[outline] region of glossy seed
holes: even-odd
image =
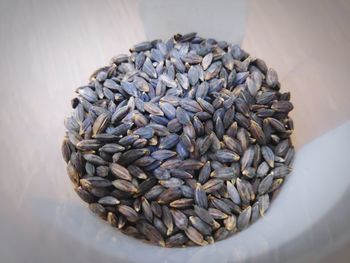
[[[206,208],[208,208],[208,201],[206,193],[202,185],[198,183],[197,183],[194,194],[194,199],[196,204],[201,207]]]
[[[188,219],[185,214],[180,211],[181,210],[171,209],[170,211],[172,215],[174,224],[179,228],[179,229],[184,230],[187,228],[188,224]]]
[[[244,209],[240,215],[238,216],[237,221],[237,228],[240,230],[242,230],[248,226],[251,217],[251,213],[252,211],[251,206],[248,206],[248,207]]]
[[[252,135],[258,142],[259,143],[263,145],[266,144],[265,134],[264,133],[262,129],[259,124],[254,121],[251,121],[250,124],[250,131]]]
[[[160,185],[164,186],[166,188],[180,187],[184,182],[181,179],[173,177],[174,178],[170,178],[166,180],[160,180],[158,181]]]
[[[215,155],[219,162],[220,161],[226,163],[231,163],[240,159],[240,156],[232,151],[228,150],[219,150],[217,151],[216,151]]]
[[[234,203],[238,205],[242,204],[241,203],[241,199],[239,193],[236,188],[232,183],[228,181],[227,184],[227,191],[229,195],[229,196]]]
[[[173,201],[169,204],[170,206],[171,207],[177,209],[183,209],[192,207],[193,201],[193,199],[187,198],[184,198],[180,199]]]
[[[210,163],[208,160],[201,169],[199,174],[198,177],[198,182],[201,184],[203,184],[207,182],[210,177],[211,168]]]
[[[229,136],[225,135],[223,136],[223,140],[227,148],[232,151],[239,155],[242,155],[243,150],[239,142],[235,139]]]
[[[92,203],[96,202],[96,197],[88,191],[83,189],[82,187],[77,187],[74,189],[75,191],[82,200],[87,203]]]
[[[262,146],[261,148],[261,152],[264,159],[268,164],[269,166],[273,168],[274,166],[274,162],[275,156],[271,148],[267,146]]]
[[[229,231],[231,232],[235,230],[236,229],[237,219],[235,215],[230,215],[232,216],[227,217],[224,221],[225,228]]]
[[[176,247],[184,245],[188,240],[188,238],[185,234],[181,233],[177,233],[169,237],[166,241],[166,247]]]
[[[214,238],[217,242],[218,241],[222,240],[228,237],[229,236],[229,232],[226,228],[222,227],[218,229],[214,234]]]
[[[98,201],[98,203],[102,205],[106,205],[111,206],[120,204],[120,201],[116,198],[112,196],[105,196],[101,198]]]
[[[106,210],[101,204],[96,203],[92,203],[88,205],[90,206],[89,207],[92,212],[103,219],[105,219],[107,215],[107,211]]]
[[[274,101],[271,107],[271,109],[275,110],[276,112],[287,113],[293,109],[293,104],[291,102],[287,101]]]
[[[203,186],[203,187],[206,192],[206,193],[210,193],[214,192],[218,190],[222,187],[224,183],[223,184],[223,180],[219,179],[210,179],[212,180],[208,180]]]
[[[264,216],[265,213],[269,207],[270,203],[269,196],[268,194],[264,194],[266,195],[259,196],[258,200],[259,202],[259,211],[261,216]]]
[[[213,54],[212,53],[208,53],[207,56],[206,54],[202,60],[202,64],[203,70],[205,70],[209,67],[211,63],[213,58]]]
[[[193,227],[189,226],[189,227],[185,229],[185,233],[190,240],[191,240],[198,245],[202,245],[201,246],[208,244],[207,243],[204,239],[202,234],[199,232]]]
[[[131,193],[135,193],[137,192],[137,188],[131,183],[125,180],[117,179],[118,180],[114,180],[112,183],[114,187],[122,191]]]
[[[176,152],[168,150],[160,150],[153,152],[151,155],[154,159],[162,161],[163,160],[169,159],[170,158],[176,155]]]
[[[280,165],[282,166],[274,167],[276,168],[272,169],[271,174],[274,178],[283,178],[291,172],[292,170],[291,168],[285,165]]]
[[[188,114],[183,108],[179,107],[176,110],[176,115],[177,119],[181,124],[185,125],[189,123],[190,122],[190,118]]]
[[[194,205],[194,210],[196,215],[202,220],[208,224],[214,227],[215,229],[218,225],[218,223],[217,223],[209,212],[209,211],[205,209],[198,206]]]
[[[258,193],[261,195],[266,193],[269,189],[271,186],[273,182],[274,177],[273,174],[270,174],[268,175],[264,178],[262,180],[259,185],[258,189]]]
[[[116,163],[112,163],[110,166],[110,171],[111,169],[112,174],[118,178],[130,181],[132,180],[132,177],[129,172],[126,168]]]
[[[169,188],[163,191],[158,197],[158,202],[161,204],[166,204],[178,199],[179,198],[181,197],[182,191],[181,193],[181,188],[177,187],[173,187],[175,188]]]
[[[150,114],[155,115],[163,116],[164,114],[162,110],[154,103],[150,102],[146,102],[144,105],[145,112],[146,111],[150,113]]]
[[[148,240],[163,247],[165,246],[165,242],[160,232],[152,225],[144,221],[141,221],[138,226],[140,230]]]
[[[274,129],[278,132],[282,132],[282,133],[286,132],[286,129],[283,123],[278,120],[274,118],[267,118],[269,122],[269,123],[273,129]]]
[[[100,141],[93,139],[85,139],[87,140],[82,140],[77,143],[76,145],[77,149],[81,150],[82,151],[92,151],[97,150],[101,148],[102,144]],[[69,149],[65,149],[67,152],[65,154],[70,156],[71,153],[67,151],[70,151]]]
[[[179,136],[176,134],[170,134],[161,139],[159,146],[158,144],[159,149],[169,149],[173,148],[177,144],[179,140]]]
[[[195,216],[190,216],[189,219],[191,223],[191,225],[195,228],[203,235],[210,235],[212,231],[212,230],[211,226],[200,219],[199,217]]]
[[[108,153],[113,154],[117,152],[121,152],[125,150],[125,147],[122,146],[118,144],[112,143],[108,143],[110,144],[106,144],[100,148],[98,149],[101,151]]]
[[[212,205],[216,208],[220,210],[226,214],[231,214],[231,210],[229,206],[224,202],[220,199],[213,197],[212,196],[211,201],[210,199]]]

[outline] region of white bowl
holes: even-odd
[[[349,170],[350,152],[350,114],[348,81],[350,62],[348,25],[350,21],[346,11],[350,5],[339,1],[329,6],[318,1],[307,1],[301,4],[258,1],[247,4],[243,1],[154,1],[135,2],[65,1],[51,2],[39,1],[23,2],[9,1],[0,3],[0,23],[5,26],[0,29],[1,71],[0,85],[3,98],[0,113],[1,134],[0,138],[1,152],[0,251],[2,262],[223,262],[325,262],[331,259],[338,262],[346,262],[350,240]],[[126,53],[130,46],[145,39],[168,37],[171,31],[197,31],[203,36],[242,44],[252,55],[263,59],[278,72],[283,90],[290,90],[295,108],[292,114],[296,125],[293,138],[297,151],[294,169],[277,198],[272,204],[266,216],[242,232],[228,239],[209,246],[180,249],[168,249],[149,245],[123,235],[93,215],[75,193],[67,175],[60,151],[60,144],[64,132],[63,119],[69,112],[69,101],[76,86],[85,84],[90,73],[98,67],[108,63],[109,58],[118,53]]]

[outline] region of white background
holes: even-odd
[[[171,9],[165,6],[157,7],[157,1],[143,2],[140,10],[138,1],[0,1],[0,89],[1,95],[0,130],[0,262],[215,262],[320,262],[319,256],[324,261],[345,262],[349,256],[349,224],[350,220],[349,189],[349,125],[338,126],[348,121],[350,116],[349,92],[350,60],[350,5],[349,1],[249,1],[204,1],[180,2]],[[173,29],[177,20],[179,31],[196,28],[206,36],[211,32],[213,37],[227,36],[228,40],[241,42],[244,48],[256,57],[262,58],[279,73],[283,89],[291,91],[295,109],[293,113],[296,129],[293,139],[299,152],[293,174],[266,217],[236,237],[209,247],[180,250],[168,250],[146,245],[121,235],[93,216],[75,194],[68,179],[60,151],[60,144],[64,132],[63,119],[70,113],[70,102],[75,88],[86,83],[93,70],[106,64],[113,55],[127,52],[130,46],[148,37],[163,36],[167,28]],[[197,19],[207,17],[213,24],[196,24]],[[325,137],[317,138],[328,131]]]

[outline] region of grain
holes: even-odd
[[[177,34],[165,42],[161,40],[141,42],[130,48],[130,55],[121,54],[113,57],[109,65],[97,69],[91,76],[88,83],[76,89],[77,96],[72,101],[73,112],[64,122],[66,130],[61,147],[62,156],[67,166],[67,172],[77,194],[84,202],[88,203],[91,211],[128,235],[162,246],[173,247],[211,244],[244,229],[266,213],[274,196],[292,170],[295,151],[290,137],[294,128],[293,120],[288,115],[293,108],[289,92],[282,92],[277,72],[260,59],[252,57],[238,46],[213,39],[204,39],[191,32],[185,35]]]

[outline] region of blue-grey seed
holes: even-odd
[[[190,121],[190,117],[186,111],[182,108],[181,107],[177,107],[176,112],[176,116],[179,122],[184,125],[188,124]]]
[[[176,78],[181,87],[186,90],[189,88],[189,80],[187,76],[187,75],[181,73],[177,73],[176,76]]]
[[[208,208],[208,201],[206,193],[202,185],[198,183],[197,183],[194,194],[194,199],[196,204],[201,207],[206,208]]]
[[[190,99],[183,99],[181,100],[180,101],[180,106],[184,109],[191,112],[198,112],[202,111],[202,109],[200,105],[194,100]]]
[[[141,137],[146,138],[144,139],[149,139],[153,137],[154,133],[154,129],[150,127],[142,127],[140,128],[139,128],[133,131],[133,134],[138,135]]]
[[[240,215],[238,216],[237,221],[237,228],[240,230],[242,230],[248,226],[251,217],[251,213],[252,211],[251,206],[248,206],[248,207],[244,209]]]
[[[227,181],[227,191],[229,195],[229,196],[234,203],[238,205],[242,204],[241,203],[241,199],[239,194],[237,190],[233,184],[231,182]]]
[[[174,119],[175,117],[176,119],[176,111],[175,107],[171,104],[166,102],[162,102],[159,104],[161,109],[166,117],[170,120]]]
[[[154,103],[150,102],[146,102],[144,105],[144,110],[151,114],[156,115],[162,116],[164,115],[163,111],[159,108],[159,106]]]

